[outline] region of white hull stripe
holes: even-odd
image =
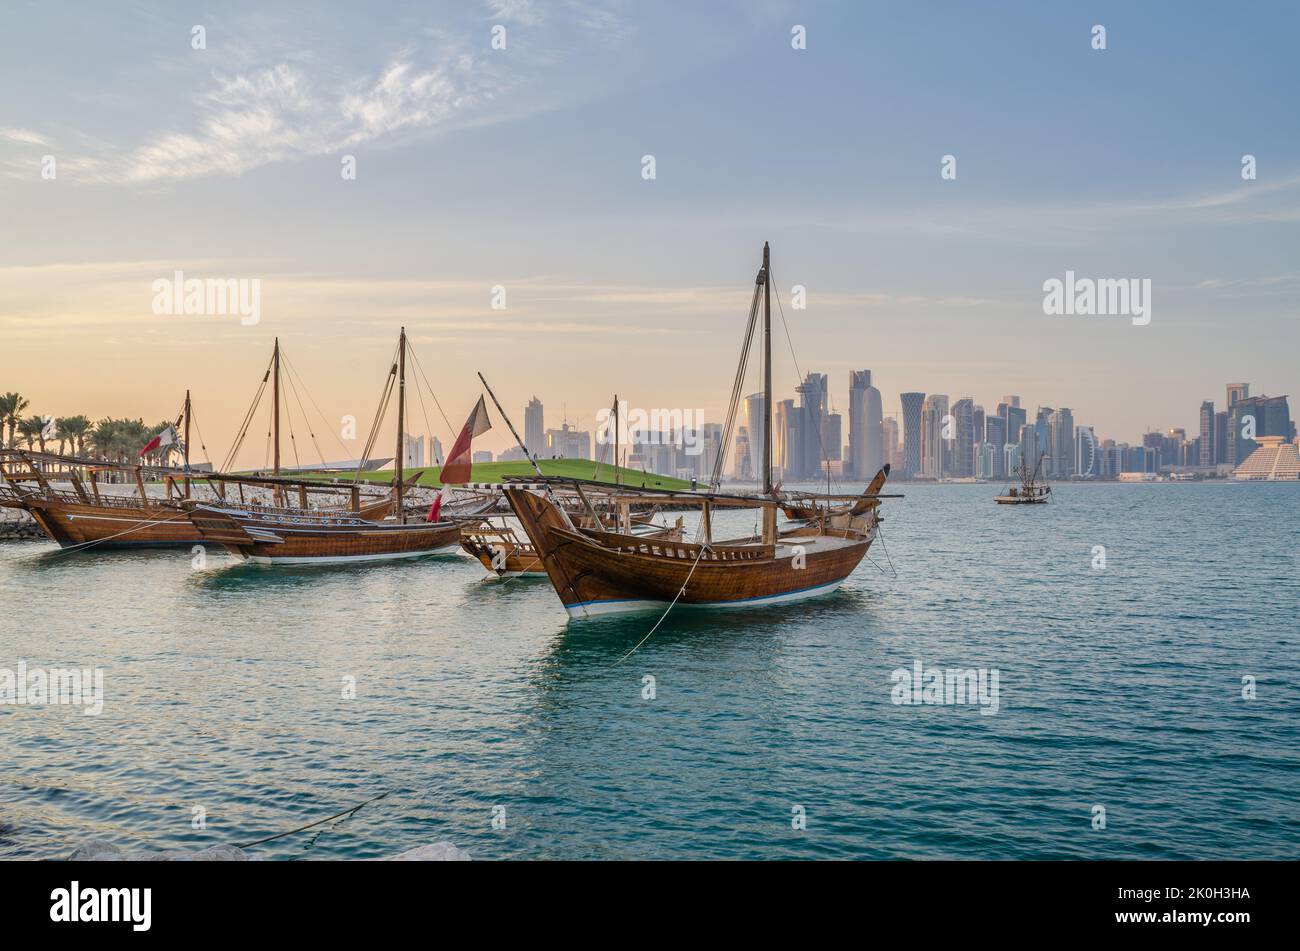
[[[245,560],[255,564],[272,566],[287,565],[320,565],[369,562],[417,558],[426,556],[452,553],[459,549],[458,544],[430,550],[424,550],[413,552],[387,553],[353,556],[289,557],[243,556]]]
[[[760,596],[740,600],[709,602],[678,602],[677,607],[692,609],[725,610],[746,608],[761,605],[788,603],[822,595],[835,590],[843,583],[842,579],[827,584],[774,595]],[[564,606],[572,619],[609,614],[641,612],[666,608],[670,602],[658,600],[627,599],[623,600],[592,601]]]

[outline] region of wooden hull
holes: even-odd
[[[660,609],[677,599],[677,604],[714,608],[742,608],[812,597],[835,589],[850,575],[863,558],[875,534],[851,538],[791,538],[773,546],[753,543],[717,543],[707,550],[690,543],[601,532],[572,532],[552,503],[525,490],[507,489],[505,494],[537,551],[555,590],[571,617]]]
[[[541,564],[541,560],[531,545],[509,545],[502,542],[496,546],[488,546],[467,537],[461,537],[461,548],[475,557],[489,573],[501,577],[545,577],[546,573]]]
[[[536,548],[529,542],[520,541],[513,531],[495,533],[491,536],[486,536],[481,529],[467,529],[462,530],[461,545],[462,549],[476,558],[488,572],[501,577],[522,577],[537,578],[548,577]],[[667,526],[655,531],[637,532],[639,538],[651,538],[681,540],[683,531],[677,526]]]
[[[313,513],[269,513],[199,505],[190,512],[190,519],[207,542],[220,544],[236,555],[258,564],[286,565],[354,563],[414,558],[456,550],[461,530],[454,522],[405,524],[369,521],[352,516],[325,516]]]
[[[21,504],[33,517],[44,533],[64,548],[87,547],[110,549],[165,547],[187,547],[202,543],[202,536],[181,508],[138,504],[96,504],[32,496]]]

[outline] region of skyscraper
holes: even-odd
[[[945,437],[945,423],[949,413],[949,403],[947,394],[931,394],[926,396],[922,407],[921,446],[921,474],[934,479],[942,479],[947,473],[947,462],[950,455]]]
[[[1050,407],[1038,407],[1033,427],[1035,432],[1035,443],[1033,453],[1025,451],[1024,456],[1031,468],[1037,464],[1040,454],[1044,454],[1042,473],[1046,475],[1056,474],[1053,468],[1053,449],[1054,441],[1052,437],[1051,420],[1055,410]]]
[[[1294,438],[1294,428],[1291,421],[1287,396],[1270,397],[1266,396],[1248,397],[1242,396],[1234,402],[1230,411],[1228,442],[1230,449],[1230,457],[1227,461],[1235,466],[1243,462],[1259,445],[1249,434],[1253,431],[1254,436],[1281,436],[1287,440]]]
[[[794,455],[798,440],[799,421],[794,402],[791,398],[775,403],[774,409],[773,432],[774,447],[773,445],[774,468],[779,469],[781,480],[795,480],[798,476],[791,470],[794,463]]]
[[[748,433],[748,452],[750,467],[750,473],[742,478],[760,482],[763,476],[762,469],[764,457],[764,445],[763,447],[765,397],[762,391],[748,395],[744,401],[744,418],[743,423]]]
[[[793,471],[793,477],[799,479],[816,478],[820,472],[823,453],[821,434],[827,407],[827,375],[810,372],[796,388],[800,401]]]
[[[905,468],[899,443],[899,428],[898,421],[892,416],[883,418],[881,425],[882,443],[882,465],[887,463],[901,474]],[[863,480],[875,476],[875,472],[859,477]]]
[[[992,469],[988,477],[997,478],[1005,476],[1007,472],[1005,465],[1006,456],[1005,449],[1008,442],[1005,432],[1006,419],[1000,416],[988,416],[985,422],[985,445],[991,447],[994,451],[992,462]]]
[[[914,478],[920,471],[921,465],[922,420],[923,406],[927,394],[920,392],[905,392],[900,395],[903,421],[904,441],[904,461],[903,478]]]
[[[1098,444],[1092,427],[1078,426],[1075,430],[1075,448],[1074,452],[1075,464],[1075,475],[1087,477],[1095,477],[1099,475],[1098,466]]]
[[[534,456],[541,456],[547,454],[548,447],[544,422],[543,406],[539,400],[534,396],[526,406],[524,416],[524,424],[525,432],[524,436],[525,446],[530,454]]]
[[[1013,445],[1019,444],[1021,427],[1027,422],[1027,414],[1026,409],[1019,407],[1019,396],[1004,396],[998,405],[997,410],[998,416],[1004,420],[1005,426],[1006,442]]]
[[[972,397],[963,397],[951,405],[952,424],[952,438],[946,441],[946,447],[950,452],[948,468],[950,474],[960,477],[968,477],[976,474],[975,451],[975,405]]]
[[[739,426],[734,442],[732,476],[739,481],[755,481],[754,469],[750,443],[747,426]]]
[[[721,450],[722,434],[722,423],[705,422],[701,426],[699,433],[701,452],[698,471],[701,478],[705,480],[711,480]]]
[[[872,478],[886,461],[885,448],[882,444],[882,404],[879,390],[872,386],[871,370],[851,371],[849,398],[849,458],[846,462],[846,468],[853,477],[864,481]]]
[[[842,457],[842,416],[837,413],[831,413],[824,416],[821,434],[821,442],[825,459],[831,461],[840,461]]]
[[[1249,396],[1249,383],[1231,383],[1226,385],[1226,407],[1229,411],[1236,402]]]
[[[1052,421],[1053,425],[1054,445],[1052,452],[1054,464],[1053,471],[1057,476],[1068,476],[1076,474],[1075,428],[1071,408],[1061,408],[1055,413]]]
[[[1199,424],[1198,466],[1207,467],[1214,465],[1216,460],[1214,439],[1216,424],[1216,415],[1213,401],[1202,401],[1200,409]]]

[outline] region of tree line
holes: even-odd
[[[94,422],[84,414],[50,419],[41,415],[24,415],[29,407],[29,401],[18,393],[10,392],[0,395],[0,448],[52,451],[96,459],[105,462],[130,465],[143,461],[158,465],[167,465],[167,456],[178,447],[164,447],[154,451],[142,460],[138,452],[171,423],[167,420],[150,427],[141,420],[107,418]]]

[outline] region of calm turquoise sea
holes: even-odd
[[[63,555],[44,542],[0,544],[0,667],[103,667],[106,705],[98,717],[71,707],[0,706],[0,857],[59,858],[90,838],[154,849],[252,843],[388,794],[349,816],[253,848],[274,859],[375,858],[433,841],[450,841],[479,858],[991,858],[1295,858],[1300,849],[1299,484],[1061,485],[1047,507],[998,508],[991,485],[902,486],[907,498],[887,503],[883,542],[837,594],[795,606],[722,615],[675,611],[633,655],[653,617],[569,624],[547,582],[485,580],[478,564],[456,556],[404,565],[306,569],[243,568],[215,550],[198,570],[187,552]],[[921,668],[997,671],[998,706],[893,703],[891,671]],[[1243,698],[1243,678],[1253,678],[1254,699]]]

